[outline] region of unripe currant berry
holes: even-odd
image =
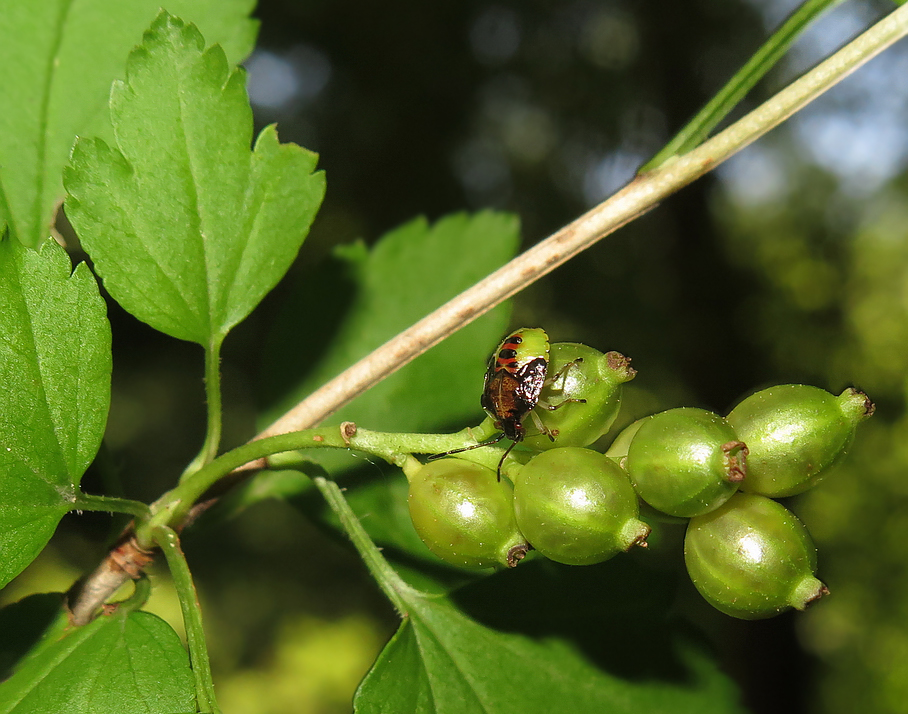
[[[621,464],[627,457],[630,446],[636,434],[642,426],[650,417],[646,416],[633,422],[624,428],[614,439],[605,453],[609,457],[617,461]]]
[[[690,519],[685,540],[685,561],[690,576],[697,589],[710,604],[726,614],[743,619],[761,619],[773,616],[791,608],[802,610],[813,601],[828,593],[824,584],[813,576],[816,570],[816,550],[808,531],[794,515],[780,504],[763,496],[738,493],[716,511]]]
[[[848,388],[838,398],[823,389],[805,385],[780,385],[763,390],[746,398],[734,408],[727,418],[739,436],[748,446],[748,477],[741,486],[742,490],[771,497],[791,496],[807,490],[822,480],[841,459],[852,442],[857,424],[872,414],[875,407],[864,393]]]
[[[706,410],[694,408],[677,408],[653,415],[644,420],[631,441],[625,464],[637,494],[651,506],[659,511],[674,516],[690,517],[706,513],[718,507],[732,496],[745,475],[747,448],[729,424],[721,417]]]
[[[542,389],[535,413],[554,437],[554,441],[545,434],[534,434],[525,438],[524,443],[531,448],[541,450],[571,446],[588,446],[609,430],[620,409],[621,385],[634,377],[636,372],[630,365],[630,360],[617,352],[602,353],[588,346],[577,343],[553,343],[551,347],[546,381]]]
[[[627,476],[617,463],[598,452],[578,447],[561,447],[538,454],[514,474],[514,507],[519,528],[534,548],[550,559],[564,564],[583,565],[602,562],[635,545],[644,545],[650,528],[638,518],[638,502]]]
[[[490,567],[499,564],[514,567],[526,554],[528,547],[517,526],[514,514],[512,488],[506,481],[498,481],[495,470],[457,458],[447,458],[428,463],[418,470],[409,481],[408,504],[413,525],[420,537],[433,553],[449,563],[472,568]]]

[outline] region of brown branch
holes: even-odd
[[[467,324],[635,218],[653,208],[659,202],[711,170],[767,132],[908,33],[908,3],[874,25],[870,29],[749,114],[696,149],[638,177],[619,192],[410,327],[304,399],[254,438],[261,438],[313,427],[345,404]],[[142,555],[117,563],[114,551],[85,581],[74,597],[72,610],[91,615],[99,610],[114,584],[125,582]],[[203,497],[189,515],[189,522],[214,503],[225,487],[219,484]],[[260,464],[243,466],[224,482],[232,485],[251,475]]]

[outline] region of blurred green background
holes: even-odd
[[[805,382],[837,392],[852,384],[866,391],[878,405],[876,416],[861,428],[847,461],[821,488],[789,502],[817,539],[821,576],[833,594],[806,613],[746,624],[709,611],[685,590],[677,606],[711,634],[726,669],[740,681],[753,712],[908,713],[908,421],[905,414],[908,319],[908,47],[903,41],[769,136],[514,299],[513,325],[543,325],[555,340],[572,340],[630,355],[639,375],[629,387],[619,426],[648,413],[676,406],[698,406],[726,413],[741,396],[771,383]],[[289,277],[227,341],[224,354],[225,446],[240,444],[256,431],[259,415],[280,398],[267,371],[272,327],[297,286],[337,268],[331,248],[361,238],[368,242],[418,214],[433,220],[453,211],[492,207],[520,215],[525,246],[536,242],[618,189],[743,63],[796,3],[781,0],[605,1],[453,3],[263,0],[256,13],[262,22],[258,51],[246,62],[258,127],[278,121],[281,138],[317,150],[328,178],[327,201]],[[267,501],[229,523],[200,528],[185,545],[201,591],[224,710],[254,714],[349,712],[352,691],[396,625],[397,619],[346,546],[325,535],[285,504]],[[129,496],[150,501],[168,487],[202,442],[204,411],[200,349],[159,335],[111,304],[115,353],[114,392],[107,453]],[[43,556],[3,594],[6,602],[37,589],[63,589],[98,560],[112,524],[99,513],[68,517]],[[812,28],[742,109],[753,106],[893,7],[887,2],[849,2]],[[180,619],[164,568],[157,568],[154,608],[175,623]],[[300,364],[310,364],[326,338],[300,314]],[[106,489],[95,470],[83,482],[89,492]],[[366,462],[364,473],[382,479],[389,467]]]

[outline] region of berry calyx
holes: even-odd
[[[591,444],[608,431],[617,416],[620,407],[621,385],[635,377],[636,372],[630,365],[630,360],[617,352],[602,353],[584,344],[563,342],[551,344],[547,379],[541,391],[538,404],[534,412],[547,432],[532,434],[531,425],[527,425],[530,432],[523,441],[528,447],[539,450],[573,446],[583,447]]]
[[[750,451],[748,458],[748,477],[741,490],[776,498],[799,494],[818,484],[842,458],[853,439],[857,424],[872,415],[874,407],[865,394],[853,389],[847,389],[837,397],[822,389],[806,385],[779,385],[758,392],[741,401],[726,418],[739,436],[746,443]]]

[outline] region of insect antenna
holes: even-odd
[[[496,444],[502,440],[506,434],[500,433],[495,437],[484,442],[436,454],[433,454],[426,457],[426,461],[432,461],[450,455],[460,453],[479,448]]]

